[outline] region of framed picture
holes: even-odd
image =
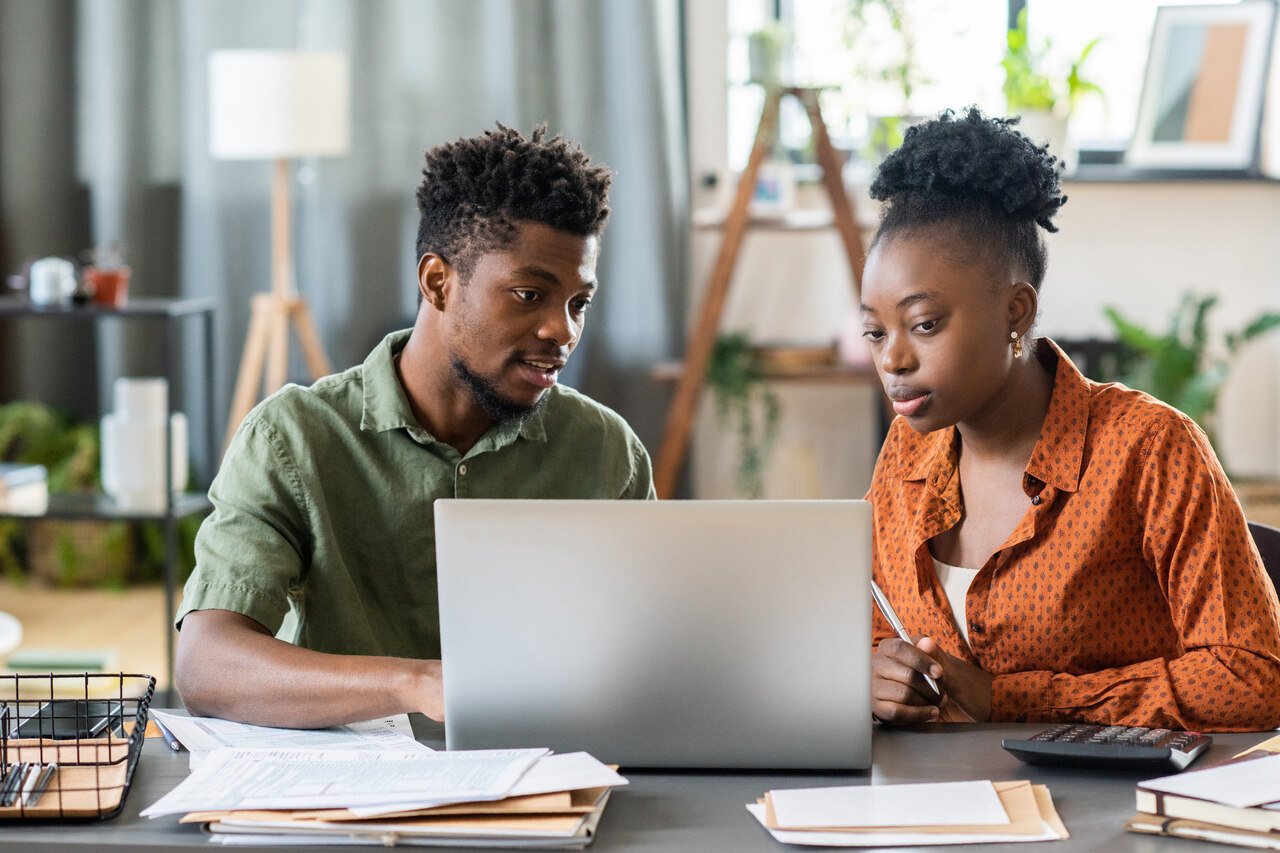
[[[1260,124],[1272,43],[1276,7],[1272,0],[1246,0],[1229,5],[1160,6],[1157,13],[1134,136],[1126,154],[1126,162],[1135,166],[1235,169],[1246,170],[1256,167]]]

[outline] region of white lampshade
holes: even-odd
[[[347,153],[350,144],[349,61],[343,53],[260,50],[225,50],[212,52],[209,63],[210,99],[210,153],[214,159],[270,159],[337,156]]]

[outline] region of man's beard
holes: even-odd
[[[456,376],[464,382],[471,393],[473,400],[496,422],[515,420],[523,421],[533,415],[541,406],[547,395],[544,391],[532,405],[519,404],[503,396],[489,380],[471,371],[457,355],[451,355],[451,364]]]

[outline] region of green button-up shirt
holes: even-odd
[[[433,438],[414,418],[392,362],[409,337],[408,330],[390,334],[361,365],[306,387],[289,386],[262,403],[244,420],[208,493],[215,509],[201,527],[195,545],[197,567],[186,584],[177,624],[192,610],[223,609],[245,614],[286,640],[317,651],[432,659],[440,657],[433,501],[441,497],[594,499],[653,498],[650,459],[622,417],[573,390],[555,385],[532,418],[496,424],[464,455]]]

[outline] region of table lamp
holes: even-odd
[[[349,59],[342,53],[271,50],[220,50],[210,54],[210,155],[217,160],[274,160],[274,174],[271,208],[272,259],[270,292],[255,295],[228,423],[224,447],[259,397],[280,389],[286,380],[289,326],[295,326],[309,372],[314,380],[332,370],[305,303],[296,290],[291,252],[290,160],[302,157],[340,156],[348,152],[350,141],[349,100]]]

